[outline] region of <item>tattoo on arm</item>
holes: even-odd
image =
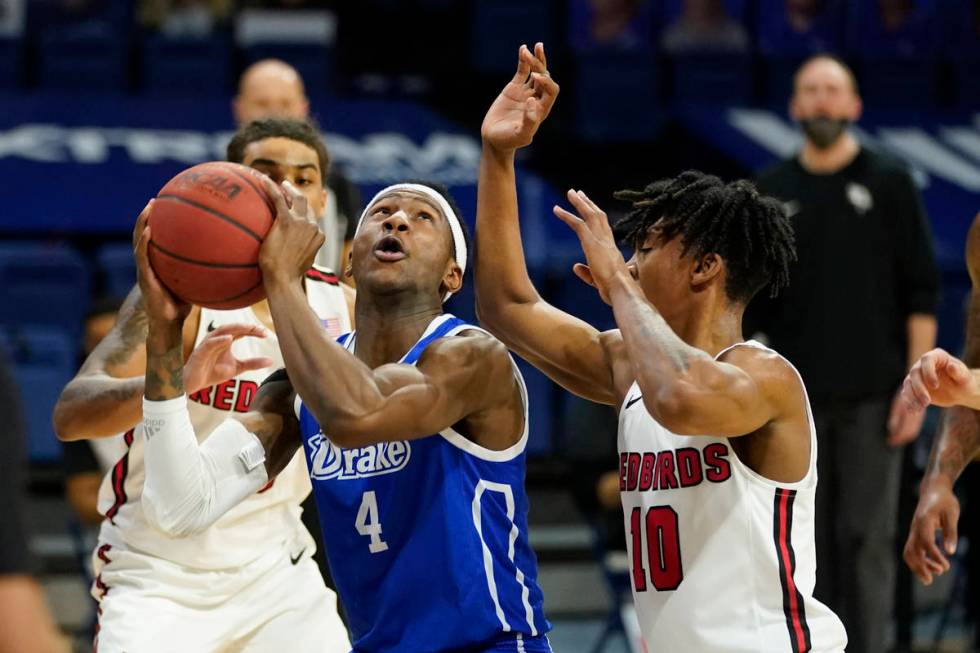
[[[162,401],[174,398],[184,394],[182,343],[181,330],[178,328],[168,333],[162,334],[155,334],[151,331],[147,341],[147,367],[145,379],[145,395],[148,400],[155,401]]]
[[[931,473],[943,475],[954,481],[971,461],[980,452],[980,412],[968,408],[957,406],[946,410],[940,434],[932,449],[928,469]],[[970,298],[965,340],[964,362],[971,368],[980,368],[980,288],[975,287]]]
[[[148,318],[142,296],[138,295],[132,305],[122,308],[119,318],[120,327],[116,335],[115,345],[107,355],[105,359],[105,364],[107,368],[127,362],[134,353],[146,340],[148,329]]]

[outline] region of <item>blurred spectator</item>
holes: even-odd
[[[579,51],[586,51],[596,49],[629,50],[646,49],[650,44],[651,19],[649,3],[644,0],[573,0],[570,9],[572,46]]]
[[[309,105],[302,80],[296,70],[283,61],[270,59],[257,62],[245,70],[240,79],[239,92],[232,103],[236,122],[240,125],[266,117],[309,118]],[[361,200],[358,188],[344,176],[335,163],[330,169],[327,180],[328,197],[324,216],[320,216],[320,227],[328,237],[316,260],[319,265],[341,272],[346,264],[357,221],[360,216]]]
[[[86,526],[97,526],[103,519],[97,508],[99,489],[103,478],[112,466],[127,451],[121,435],[112,437],[66,442],[62,443],[64,454],[66,499],[81,523]],[[110,297],[99,300],[94,303],[86,320],[83,338],[82,362],[109,332],[115,323],[118,311],[122,304],[122,299]],[[90,551],[92,547],[85,547]]]
[[[27,545],[26,498],[24,493],[26,458],[24,451],[25,429],[17,388],[6,358],[0,354],[0,412],[4,419],[4,428],[0,430],[0,500],[4,507],[3,525],[0,529],[0,653],[42,653],[67,652],[68,648],[58,633],[45,606],[42,590],[30,574],[30,559]]]
[[[824,0],[785,0],[786,13],[785,13],[787,22],[794,31],[800,34],[806,33],[813,29],[817,20],[825,9],[825,4]]]
[[[790,272],[790,286],[775,299],[760,296],[748,307],[745,334],[761,331],[799,370],[810,394],[819,447],[816,529],[818,561],[815,595],[843,619],[849,635],[848,653],[871,653],[887,650],[885,642],[893,610],[897,565],[895,540],[903,445],[917,438],[923,415],[910,413],[897,391],[910,365],[935,345],[939,282],[928,225],[917,188],[902,164],[862,147],[846,128],[861,116],[862,105],[852,73],[842,62],[823,54],[806,61],[797,73],[790,114],[802,127],[805,138],[800,154],[761,174],[759,190],[784,200],[795,230],[799,260]]]
[[[768,55],[785,55],[791,57],[801,57],[816,53],[839,50],[844,40],[844,12],[841,0],[761,0],[757,15],[758,34],[760,51]],[[786,100],[784,95],[778,101]]]
[[[906,26],[913,13],[914,5],[913,0],[878,0],[878,7],[879,17],[882,26],[886,32],[897,32]]]
[[[140,22],[146,27],[154,29],[171,38],[186,38],[203,39],[210,35],[216,26],[226,21],[232,9],[232,0],[142,0],[139,9]]]
[[[747,51],[749,44],[748,36],[744,26],[730,16],[721,0],[684,0],[681,14],[665,29],[661,39],[662,48],[670,53],[675,54],[704,51],[716,52],[721,51],[740,52]]]

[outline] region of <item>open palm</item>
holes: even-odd
[[[491,106],[483,121],[481,136],[486,143],[500,150],[514,150],[530,144],[538,128],[548,115],[559,92],[559,88],[547,71],[547,62],[543,44],[537,42],[534,54],[523,44],[519,50],[518,68],[512,80],[507,84]]]

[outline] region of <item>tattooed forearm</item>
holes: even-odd
[[[118,319],[118,328],[114,330],[115,346],[106,354],[105,363],[107,367],[123,364],[129,360],[137,350],[146,340],[148,328],[148,318],[142,296],[137,293],[135,297],[131,296],[121,310]]]
[[[928,476],[942,476],[954,482],[966,467],[980,452],[980,412],[964,407],[954,407],[947,410],[943,421],[943,425],[931,451],[928,472]],[[980,288],[975,287],[970,298],[963,360],[971,368],[980,368]]]
[[[147,367],[145,379],[145,396],[150,401],[162,401],[184,395],[182,341],[179,324],[177,328],[169,327],[155,328],[151,326],[148,331],[147,344]]]

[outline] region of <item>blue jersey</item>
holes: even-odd
[[[545,633],[552,627],[543,614],[535,557],[528,540],[528,501],[524,486],[528,430],[526,388],[515,365],[525,412],[525,428],[518,443],[503,451],[487,450],[450,429],[419,439],[381,443],[359,449],[342,449],[330,442],[311,413],[297,400],[302,437],[323,533],[326,553],[352,632],[355,652],[373,653],[400,651],[415,653],[480,650],[547,651]],[[400,362],[414,365],[431,342],[476,328],[448,314],[436,318]],[[348,334],[339,340],[350,351],[355,350],[356,334]]]

